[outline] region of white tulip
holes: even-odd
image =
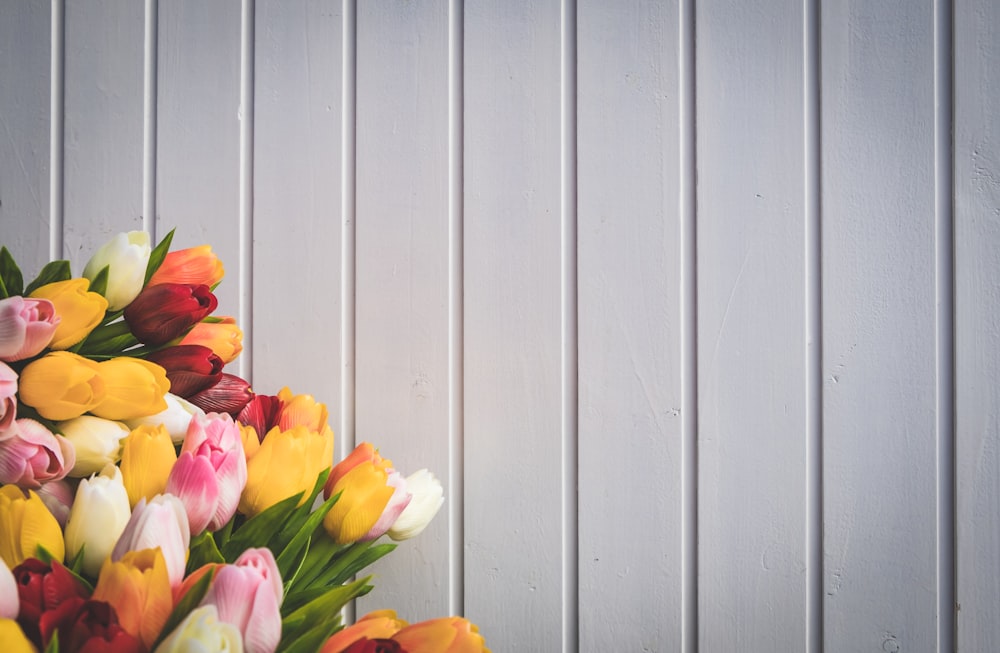
[[[80,481],[65,531],[65,538],[67,558],[73,558],[83,548],[83,570],[92,577],[97,577],[104,562],[109,556],[129,521],[131,514],[128,497],[119,468],[109,464],[100,474]]]
[[[109,266],[107,288],[105,296],[109,304],[109,310],[116,311],[125,307],[137,296],[144,286],[146,270],[151,252],[149,233],[142,231],[133,231],[125,233],[119,233],[96,251],[84,268],[83,276],[92,281],[105,266]]]
[[[76,463],[68,475],[79,479],[97,473],[110,463],[117,463],[120,459],[124,439],[130,433],[130,429],[123,423],[88,415],[83,415],[76,418],[56,423],[57,429],[70,441],[76,453]]]
[[[197,651],[205,653],[243,653],[242,635],[236,626],[219,620],[216,605],[205,605],[191,611],[185,618],[155,650],[154,653],[182,653],[190,651]]]
[[[159,413],[150,416],[129,420],[125,422],[130,429],[134,429],[141,425],[164,426],[170,435],[172,441],[175,445],[183,443],[192,417],[196,415],[205,415],[204,411],[190,402],[168,392],[164,397],[167,404],[167,409]]]
[[[11,571],[8,567],[4,560],[0,557],[0,619],[16,619],[19,612],[19,607],[20,603],[17,583]]]
[[[437,513],[444,501],[442,485],[433,474],[426,469],[421,469],[406,478],[406,489],[412,496],[410,502],[389,529],[388,534],[391,539],[398,541],[411,538],[421,533]]]

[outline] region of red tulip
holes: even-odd
[[[276,396],[256,394],[239,413],[238,420],[243,425],[253,427],[260,440],[274,427],[278,425],[278,421],[284,404],[282,400]]]
[[[207,285],[167,284],[148,286],[124,309],[124,318],[134,336],[142,343],[155,346],[163,345],[182,336],[194,325],[209,315],[217,306],[217,299]]]
[[[84,653],[140,653],[143,649],[141,642],[121,628],[114,609],[106,602],[74,597],[64,602],[57,608],[42,615],[39,624],[42,636],[43,646],[47,646],[54,634],[58,631],[60,650]]]
[[[67,568],[55,561],[50,566],[34,558],[30,558],[11,569],[17,585],[20,606],[18,621],[27,637],[37,645],[42,647],[42,640],[39,629],[39,621],[43,614],[57,608],[64,602],[70,599],[85,599],[90,597],[85,586],[71,574]]]
[[[201,345],[178,345],[149,354],[145,359],[165,368],[170,384],[170,392],[175,395],[187,399],[193,395],[217,384],[222,377],[223,360],[210,349]]]
[[[233,416],[239,414],[248,403],[255,396],[248,382],[235,375],[224,373],[216,384],[188,397],[188,401],[206,412],[224,413]]]

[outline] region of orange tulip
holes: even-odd
[[[105,601],[113,606],[118,615],[121,627],[129,633],[141,639],[147,649],[151,648],[164,626],[174,606],[172,593],[165,560],[159,548],[128,552],[116,563],[109,559],[103,564],[92,599]]]
[[[233,317],[223,317],[221,322],[200,322],[194,325],[190,332],[185,335],[179,344],[184,345],[194,344],[208,347],[227,364],[231,362],[241,353],[243,334]]]
[[[196,285],[203,284],[211,287],[218,283],[224,276],[224,267],[209,245],[203,245],[195,247],[169,252],[161,265],[148,282],[149,286],[167,283],[192,284]]]
[[[398,619],[395,612],[391,610],[382,610],[367,614],[353,625],[338,632],[325,642],[319,653],[340,653],[356,642],[363,639],[389,639],[408,623]]]
[[[489,649],[485,647],[485,640],[480,634],[476,626],[464,618],[453,616],[420,622],[403,628],[391,638],[409,653],[489,653]]]

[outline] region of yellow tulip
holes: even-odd
[[[65,546],[62,531],[56,519],[34,491],[25,491],[13,485],[0,486],[0,556],[10,569],[30,558],[38,557],[38,547],[41,546],[58,561],[63,562],[65,555]]]
[[[73,353],[60,351],[50,353],[30,363],[22,372],[19,381],[19,397],[22,402],[36,409],[42,417],[55,421],[74,419],[98,406],[105,398],[105,383],[99,372],[98,363]]]
[[[260,447],[260,440],[256,430],[253,426],[238,423],[245,456],[248,462],[256,453]]]
[[[286,386],[277,395],[283,404],[277,424],[284,430],[301,425],[307,426],[311,431],[320,431],[328,422],[328,410],[324,404],[316,402],[312,396],[304,394],[294,395]]]
[[[147,650],[151,648],[164,626],[174,606],[171,588],[165,560],[159,548],[128,552],[117,562],[106,561],[102,567],[92,599],[107,602],[115,608],[122,628],[129,633],[141,639]]]
[[[227,364],[233,361],[242,351],[242,345],[243,333],[236,323],[235,319],[231,317],[223,317],[221,322],[198,322],[183,338],[179,344],[184,345],[194,344],[208,347]]]
[[[144,417],[166,410],[167,406],[164,396],[171,386],[164,368],[154,363],[137,358],[127,357],[120,357],[99,363],[98,372],[104,383],[105,391],[105,399],[90,411],[96,416],[114,420],[126,420]]]
[[[37,650],[25,635],[16,621],[12,619],[0,619],[0,642],[3,642],[5,653],[37,653]]]
[[[45,299],[51,301],[60,320],[50,345],[52,349],[63,350],[73,346],[85,338],[102,322],[109,305],[107,299],[97,293],[88,291],[90,282],[87,278],[76,278],[47,284],[38,288],[31,293],[31,297]]]
[[[324,519],[324,527],[332,539],[341,545],[358,541],[365,537],[379,520],[393,495],[395,490],[388,483],[389,475],[387,469],[370,461],[366,461],[357,465],[341,477],[332,487],[328,496],[341,495]]]
[[[131,431],[125,440],[120,464],[124,485],[128,495],[130,506],[134,507],[140,499],[145,498],[150,501],[158,494],[164,493],[169,475],[177,458],[170,434],[164,426],[141,425]]]
[[[282,431],[279,426],[272,428],[247,463],[247,482],[240,500],[239,511],[247,515],[255,515],[278,502],[300,492],[304,493],[303,501],[313,487],[319,474],[331,464],[334,435],[329,427],[325,425],[321,432],[312,431],[304,425]]]

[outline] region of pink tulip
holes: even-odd
[[[46,299],[12,296],[0,301],[0,360],[9,361],[17,361],[34,356],[43,350],[51,341],[60,320],[51,301]]]
[[[20,603],[18,585],[12,572],[3,559],[0,559],[0,619],[14,619],[18,616]]]
[[[247,482],[247,466],[239,428],[229,415],[211,413],[192,417],[180,454],[168,478],[166,492],[178,497],[184,505],[189,519],[190,531],[197,534],[207,528],[214,531],[226,524],[236,511],[241,494]]]
[[[139,500],[133,510],[129,521],[111,553],[111,562],[118,562],[127,552],[160,547],[166,563],[171,588],[176,589],[183,579],[190,540],[189,526],[183,503],[175,496],[168,494],[156,495],[148,504],[144,498]]]
[[[14,432],[10,429],[16,416],[17,392],[17,373],[5,363],[0,360],[0,442],[14,436]]]
[[[37,421],[25,418],[16,420],[10,429],[15,433],[0,442],[0,484],[15,484],[26,489],[38,489],[43,483],[63,478],[75,463],[75,452],[71,444],[64,437],[53,433]]]
[[[46,482],[36,492],[59,523],[61,528],[65,528],[75,497],[75,492],[65,480]]]
[[[243,634],[244,646],[247,653],[273,653],[277,648],[281,634],[281,623],[280,606],[283,598],[282,581],[272,553],[268,548],[247,549],[233,564],[222,567],[217,573],[208,592],[200,605],[216,605],[219,620],[236,626]]]

